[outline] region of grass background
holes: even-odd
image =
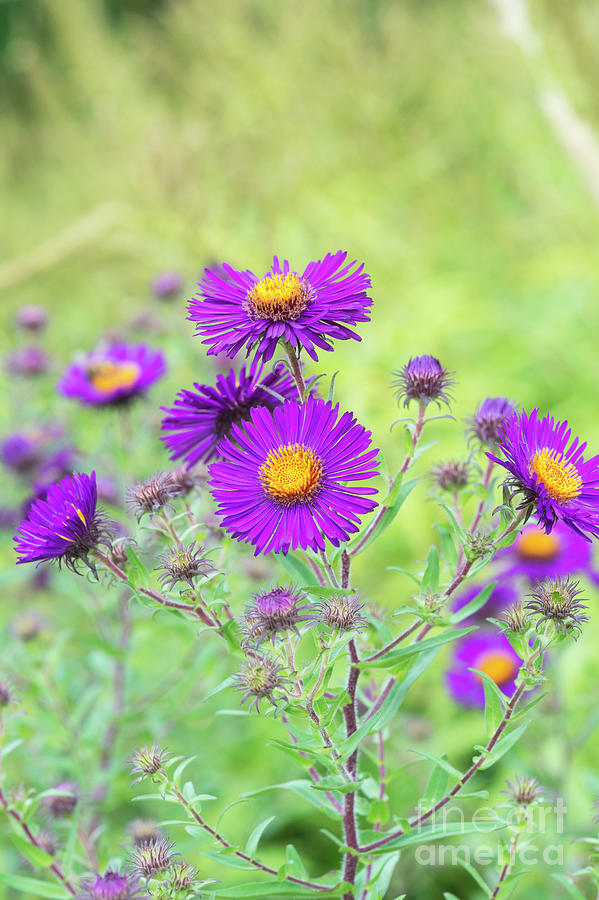
[[[42,303],[52,316],[45,342],[54,362],[47,381],[23,384],[3,374],[3,431],[45,418],[63,422],[88,463],[126,480],[146,476],[167,462],[157,437],[159,409],[181,387],[212,374],[184,310],[200,268],[215,259],[263,271],[275,251],[300,265],[340,246],[365,263],[375,286],[372,324],[360,327],[363,343],[345,342],[323,357],[317,371],[339,371],[336,396],[373,430],[391,465],[403,455],[401,436],[387,427],[397,415],[390,387],[391,373],[413,353],[432,352],[457,374],[455,415],[463,419],[485,395],[501,394],[554,412],[597,447],[598,213],[583,173],[559,141],[538,100],[546,84],[564,88],[581,117],[599,127],[597,94],[599,8],[590,0],[536,0],[529,11],[543,46],[528,57],[501,31],[495,8],[481,0],[305,1],[300,4],[231,0],[227,3],[75,0],[0,1],[0,91],[5,109],[0,127],[0,311],[6,353],[21,340],[11,326],[15,310],[24,303]],[[53,579],[53,591],[33,594],[27,573],[14,570],[6,532],[3,623],[25,602],[42,610],[52,626],[40,646],[17,647],[5,627],[3,653],[10,666],[28,674],[24,717],[17,722],[32,751],[12,761],[10,777],[43,788],[67,771],[92,780],[98,737],[110,703],[111,652],[99,642],[97,613],[110,625],[115,607],[98,607],[97,590],[66,576]],[[224,803],[272,778],[289,777],[289,762],[264,746],[274,725],[256,719],[220,719],[201,698],[227,667],[204,647],[172,694],[125,721],[116,746],[114,782],[105,803],[104,861],[115,852],[132,812],[124,762],[136,741],[159,734],[181,753],[199,753],[195,780]],[[555,662],[559,694],[538,714],[530,744],[489,784],[494,796],[515,765],[531,767],[569,798],[568,838],[588,832],[596,779],[596,623]],[[164,345],[171,371],[135,415],[135,453],[125,461],[116,422],[54,396],[53,381],[74,354],[116,330]],[[405,600],[410,588],[385,566],[412,564],[426,555],[433,513],[424,488],[410,499],[401,521],[355,569],[363,593],[391,607]],[[405,732],[464,761],[480,735],[480,719],[451,706],[436,674],[417,693],[397,725],[396,763],[407,760],[400,739]],[[288,838],[308,853],[316,874],[331,861],[332,848],[313,834],[323,823],[286,796],[236,807],[224,822],[239,840],[268,810],[279,815],[265,852],[276,860]],[[144,610],[137,610],[129,690],[140,698],[194,645],[190,629],[168,619],[157,629]],[[427,900],[452,889],[462,900],[483,896],[461,869],[423,870],[406,853],[394,889]],[[149,283],[158,270],[181,270],[187,289],[169,311],[152,307],[162,326],[156,335],[129,326],[137,314],[151,306]],[[515,888],[518,898],[566,896],[545,872],[535,871]],[[55,693],[67,707],[97,684],[85,730],[56,709]],[[443,457],[461,451],[460,423],[430,426]],[[251,586],[237,573],[231,578],[240,606]],[[17,867],[16,853],[2,845],[0,870]],[[569,847],[567,866],[580,862],[580,848]],[[5,479],[7,502],[14,502],[16,488]],[[64,755],[75,739],[77,764]],[[395,783],[395,801],[401,804],[404,787]]]

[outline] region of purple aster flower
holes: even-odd
[[[511,696],[515,688],[515,680],[522,662],[503,633],[479,631],[463,638],[455,644],[450,668],[446,674],[447,687],[454,698],[461,704],[472,707],[484,707],[484,691],[482,678],[468,669],[474,668],[490,676],[507,696]]]
[[[395,377],[394,385],[397,389],[396,394],[399,403],[403,398],[403,406],[407,406],[413,400],[426,405],[434,401],[440,406],[444,403],[449,405],[451,398],[449,389],[455,384],[450,372],[444,368],[437,358],[427,353],[410,359],[402,369],[394,373]]]
[[[515,413],[515,405],[506,398],[502,397],[486,398],[480,405],[474,416],[467,420],[468,426],[467,433],[471,438],[476,438],[482,444],[492,446],[498,439],[500,431],[506,421]]]
[[[49,369],[49,358],[46,352],[40,347],[33,345],[21,348],[10,355],[6,358],[6,367],[9,372],[19,375],[30,376],[43,374]]]
[[[510,474],[505,484],[515,494],[522,493],[523,499],[520,508],[526,508],[530,512],[535,511],[539,522],[548,534],[560,519],[582,537],[599,536],[599,455],[586,460],[583,455],[586,445],[575,438],[570,444],[571,430],[566,422],[557,422],[548,414],[539,421],[536,408],[529,416],[525,411],[513,415],[501,429],[498,444],[506,459],[499,459],[488,452],[488,457],[506,468]]]
[[[77,896],[76,900],[131,900],[142,896],[137,878],[125,874],[121,874],[117,871],[107,869],[103,876],[98,875],[84,880],[81,885],[82,890]]]
[[[162,420],[162,430],[168,432],[162,439],[170,450],[171,459],[184,458],[189,467],[201,461],[207,462],[219,455],[217,449],[222,438],[230,435],[233,425],[249,420],[251,409],[257,407],[276,408],[285,400],[295,399],[298,390],[285,365],[280,364],[263,377],[263,365],[253,361],[248,367],[242,366],[238,375],[233,369],[226,375],[217,375],[216,387],[194,384],[195,390],[185,390],[178,393],[173,409],[162,407],[169,414]]]
[[[289,549],[303,548],[324,549],[326,537],[336,547],[359,529],[360,516],[373,510],[377,504],[370,496],[377,493],[376,488],[352,484],[378,476],[377,449],[371,449],[371,434],[362,427],[348,411],[339,417],[339,407],[310,396],[303,405],[289,401],[273,411],[263,408],[253,408],[250,422],[233,426],[231,438],[224,439],[219,448],[225,460],[211,464],[209,487],[218,506],[217,514],[222,518],[222,526],[240,541],[252,543],[256,547],[255,554],[272,551],[287,553]]]
[[[157,275],[152,282],[152,288],[153,292],[158,299],[169,299],[175,296],[182,290],[183,284],[183,280],[180,274],[174,271],[165,271]]]
[[[143,393],[156,381],[163,376],[166,370],[166,364],[162,351],[150,348],[144,344],[116,344],[106,347],[99,347],[77,361],[66,370],[57,386],[59,392],[66,396],[78,399],[81,403],[89,405],[106,405],[124,403]]]
[[[591,545],[568,527],[558,521],[550,533],[546,533],[542,527],[536,524],[527,524],[512,546],[500,550],[493,559],[504,564],[508,567],[503,571],[503,577],[523,575],[533,583],[545,579],[585,572],[595,577],[592,567],[592,556]]]
[[[201,294],[190,301],[188,318],[197,323],[197,332],[210,347],[208,353],[212,355],[223,352],[232,357],[245,346],[248,353],[253,347],[264,362],[271,359],[280,340],[297,347],[303,347],[314,360],[318,359],[316,349],[333,350],[331,339],[361,339],[348,326],[369,320],[371,301],[367,293],[371,285],[370,278],[356,262],[346,263],[347,252],[339,251],[308,265],[301,275],[292,270],[287,260],[281,264],[275,255],[271,269],[260,279],[250,271],[239,271],[228,265],[222,265],[226,278],[216,269],[207,269],[199,286]]]
[[[253,595],[253,601],[246,607],[245,622],[248,643],[254,641],[258,644],[264,639],[269,637],[274,644],[277,634],[289,631],[299,634],[298,626],[301,622],[306,621],[308,617],[302,609],[303,594],[291,585],[277,585],[269,589],[261,591]]]
[[[59,564],[63,562],[75,572],[78,561],[83,561],[93,570],[93,565],[88,558],[89,553],[100,544],[107,544],[108,531],[105,519],[97,509],[97,493],[95,471],[90,474],[75,473],[50,486],[45,499],[37,499],[33,501],[26,519],[20,524],[15,535],[17,564],[50,560],[58,560]]]
[[[467,623],[481,621],[489,617],[497,618],[509,607],[517,603],[520,595],[511,583],[504,581],[499,581],[494,588],[483,607],[462,622]],[[458,592],[455,597],[452,604],[452,610],[457,612],[473,600],[484,589],[485,585],[470,586]]]

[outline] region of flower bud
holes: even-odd
[[[171,754],[168,750],[162,748],[155,742],[151,747],[145,745],[134,753],[131,762],[134,763],[130,773],[140,775],[131,783],[135,784],[147,776],[153,776],[161,770]]]
[[[448,371],[443,367],[438,359],[428,354],[411,358],[407,364],[400,370],[394,373],[395,377],[396,396],[399,404],[403,398],[404,407],[414,400],[426,406],[431,402],[436,402],[439,406],[443,403],[449,405],[451,398],[449,390],[455,382]]]
[[[314,613],[312,621],[328,625],[334,630],[341,632],[353,631],[360,631],[367,624],[367,620],[361,614],[363,606],[356,597],[339,594],[325,599],[314,606]]]
[[[431,474],[437,485],[441,490],[453,492],[460,490],[467,485],[469,476],[469,468],[467,463],[455,460],[437,464],[432,470]]]
[[[475,438],[482,444],[486,446],[492,446],[498,440],[500,429],[515,411],[515,405],[504,397],[486,398],[483,402],[482,402],[474,416],[467,420],[468,425],[467,432],[471,440]]]
[[[282,666],[270,657],[253,654],[248,656],[242,670],[235,677],[236,690],[243,691],[242,704],[250,697],[254,698],[250,704],[250,710],[254,705],[258,712],[260,699],[267,699],[275,706],[275,694],[283,690],[286,680],[281,674]]]
[[[578,589],[578,583],[567,577],[559,577],[552,579],[548,579],[535,585],[534,590],[528,595],[531,599],[525,604],[525,608],[532,617],[536,617],[536,627],[537,631],[545,623],[552,622],[557,632],[565,635],[571,633],[576,639],[582,630],[581,626],[590,619],[583,613],[589,608],[578,599],[582,591]]]

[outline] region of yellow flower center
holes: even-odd
[[[534,527],[527,530],[521,534],[517,542],[516,547],[517,554],[523,559],[538,560],[549,560],[554,558],[559,553],[560,547],[560,542],[558,537],[554,533],[546,534],[542,529]]]
[[[562,456],[555,455],[555,451],[548,448],[543,448],[532,457],[529,464],[530,470],[544,486],[548,494],[552,499],[562,502],[570,500],[576,497],[581,493],[582,481],[574,465],[565,461]]]
[[[250,316],[254,319],[268,319],[273,321],[290,320],[296,320],[307,306],[313,297],[313,292],[309,284],[301,279],[294,273],[267,275],[254,284],[247,294],[247,303]]]
[[[497,685],[501,686],[515,676],[518,670],[518,666],[514,658],[505,651],[496,649],[487,651],[482,654],[476,662],[475,668],[489,676]]]
[[[322,482],[323,468],[321,461],[314,454],[311,449],[299,444],[281,446],[276,450],[269,453],[267,459],[260,469],[260,476],[262,484],[266,493],[279,502],[286,503],[309,500],[316,494]]]
[[[88,379],[95,389],[102,393],[110,393],[121,388],[131,388],[137,381],[140,374],[140,368],[136,363],[128,361],[124,362],[100,361],[91,364],[88,369]]]

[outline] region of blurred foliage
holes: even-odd
[[[321,359],[320,371],[339,371],[336,396],[373,430],[392,467],[404,453],[400,434],[387,429],[395,413],[389,374],[416,352],[432,352],[457,373],[456,424],[441,422],[432,427],[448,455],[461,451],[461,420],[486,395],[502,394],[566,418],[595,447],[599,442],[596,408],[599,270],[596,263],[597,210],[572,159],[561,148],[537,101],[539,69],[566,88],[581,115],[599,127],[597,99],[599,7],[593,0],[535,0],[530,11],[544,42],[544,55],[531,63],[500,31],[493,7],[479,0],[347,0],[305,0],[300,4],[236,0],[218,6],[198,0],[5,0],[0,3],[0,91],[3,101],[0,166],[0,312],[6,353],[22,340],[11,327],[15,310],[24,303],[42,303],[52,316],[44,342],[54,361],[49,377],[30,383],[2,373],[3,433],[28,423],[58,419],[81,451],[81,465],[129,482],[166,464],[158,438],[159,410],[179,388],[213,375],[179,300],[167,311],[150,300],[149,281],[162,268],[183,271],[190,295],[198,271],[213,258],[264,271],[273,251],[303,263],[339,246],[365,262],[374,282],[373,323],[360,329],[363,343],[346,342]],[[30,571],[15,570],[6,531],[1,619],[4,639],[2,662],[22,674],[24,716],[18,725],[28,747],[7,760],[11,781],[44,789],[67,775],[82,784],[89,799],[97,779],[98,741],[109,714],[116,609],[83,579],[52,574],[51,591],[34,588]],[[197,753],[195,784],[219,797],[219,808],[260,784],[290,778],[288,760],[266,745],[276,726],[269,719],[216,717],[217,699],[201,702],[209,687],[227,674],[225,662],[208,647],[196,647],[190,624],[133,607],[134,635],[127,687],[132,705],[113,750],[114,778],[102,809],[102,854],[122,845],[125,825],[135,816],[125,761],[138,743],[157,738],[179,753]],[[502,774],[529,769],[569,803],[565,841],[589,831],[593,793],[599,791],[596,689],[598,673],[595,620],[577,645],[560,653],[552,677],[553,688],[523,746],[504,761]],[[75,351],[90,349],[102,335],[123,332],[165,346],[171,371],[133,416],[134,452],[124,452],[116,418],[54,397],[53,382]],[[405,762],[410,777],[391,786],[396,808],[414,801],[413,768],[403,737],[430,749],[442,747],[462,766],[481,734],[481,716],[458,710],[445,695],[440,667],[420,685],[398,719],[395,764]],[[400,521],[356,567],[356,580],[366,595],[391,608],[407,598],[410,584],[384,567],[411,565],[427,553],[431,512],[422,486],[407,502]],[[267,809],[278,816],[265,842],[267,862],[280,860],[281,845],[292,840],[320,873],[337,853],[317,829],[327,824],[285,795],[271,794]],[[478,900],[482,893],[460,868],[419,868],[407,852],[394,882],[395,891],[431,900],[449,889],[465,900]],[[227,812],[223,829],[240,842],[264,815],[265,800],[258,798]],[[34,607],[48,623],[39,640],[22,646],[7,628],[18,610]],[[564,897],[564,889],[537,870],[517,884],[517,898]],[[230,577],[240,607],[253,586],[240,565]],[[147,704],[141,700],[181,666],[182,681]],[[141,311],[159,320],[157,333],[132,325]],[[0,872],[15,867],[15,853],[2,842]],[[479,780],[497,797],[501,780],[495,770]],[[574,869],[583,850],[567,847],[567,865]],[[5,477],[6,504],[21,499]],[[179,834],[182,849],[193,858],[193,840]]]

